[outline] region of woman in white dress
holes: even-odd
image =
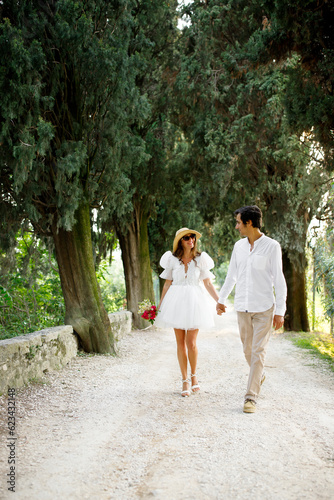
[[[214,266],[214,262],[208,254],[197,250],[197,241],[201,236],[200,232],[187,228],[182,228],[176,232],[173,244],[173,253],[168,251],[161,257],[160,264],[164,269],[160,277],[166,280],[163,288],[159,305],[156,326],[161,327],[173,327],[175,332],[177,347],[177,354],[182,376],[182,397],[190,396],[190,381],[192,393],[200,391],[196,373],[198,355],[197,338],[199,328],[210,328],[214,326],[214,305],[202,286],[202,282],[214,301],[218,301],[219,296],[211,281],[214,276],[210,271]],[[188,358],[191,370],[191,379],[187,379]]]

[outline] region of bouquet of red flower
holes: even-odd
[[[138,312],[141,316],[143,318],[149,321],[153,326],[156,317],[157,315],[157,307],[148,300],[145,300],[139,304],[139,308]]]

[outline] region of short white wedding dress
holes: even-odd
[[[163,300],[155,322],[156,326],[161,328],[170,327],[186,330],[190,330],[204,328],[211,328],[214,326],[215,302],[211,297],[204,287],[203,280],[207,278],[214,278],[213,273],[209,270],[214,267],[214,263],[211,257],[205,252],[203,252],[189,263],[186,272],[184,263],[173,255],[170,250],[161,256],[160,265],[165,269],[159,276],[164,279],[172,280],[172,284],[169,288]]]

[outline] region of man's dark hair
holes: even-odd
[[[241,221],[245,224],[249,221],[251,221],[254,228],[258,228],[260,229],[262,225],[262,213],[259,207],[255,205],[251,205],[253,206],[245,206],[237,209],[234,213],[235,218],[239,213],[240,215]]]

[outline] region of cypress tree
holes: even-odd
[[[169,171],[169,158],[174,147],[174,130],[169,121],[169,108],[171,100],[171,90],[166,75],[172,62],[175,43],[178,35],[177,24],[177,1],[173,0],[167,2],[142,0],[132,10],[133,22],[129,52],[131,57],[137,55],[140,62],[135,82],[140,95],[146,98],[149,108],[146,116],[138,115],[131,121],[131,130],[139,144],[144,144],[144,153],[141,157],[133,150],[133,160],[128,174],[131,196],[131,212],[121,215],[116,209],[109,219],[111,225],[115,228],[120,244],[125,275],[127,299],[127,307],[133,313],[134,323],[137,327],[147,326],[138,316],[138,303],[146,298],[154,302],[154,297],[148,237],[148,222],[156,213],[156,207],[172,188],[172,184]]]
[[[0,13],[0,85],[1,99],[0,103],[1,207],[1,238],[7,245],[21,220],[29,219],[38,233],[53,236],[66,308],[66,323],[73,325],[86,351],[112,352],[114,347],[108,317],[102,303],[95,273],[92,248],[90,212],[92,208],[122,215],[128,211],[130,202],[127,171],[133,161],[134,149],[139,163],[143,153],[140,139],[135,138],[128,125],[133,116],[145,116],[146,110],[145,98],[136,91],[135,79],[140,62],[136,54],[129,54],[130,33],[132,28],[131,1],[32,0],[20,2],[3,1]]]
[[[298,58],[293,57],[282,65],[272,60],[261,67],[259,57],[268,30],[261,2],[227,0],[223,2],[213,1],[204,3],[196,1],[184,9],[191,18],[191,25],[184,30],[183,53],[179,72],[175,80],[175,89],[179,97],[180,109],[177,119],[191,144],[190,152],[194,172],[200,183],[198,202],[204,217],[212,224],[226,220],[226,212],[231,217],[235,208],[242,205],[258,204],[264,212],[265,229],[268,235],[280,241],[283,250],[284,269],[288,286],[288,312],[285,324],[286,329],[308,330],[305,285],[305,246],[307,229],[312,217],[318,210],[328,177],[317,161],[311,162],[311,152],[316,143],[314,137],[307,133],[301,140],[301,130],[291,128],[284,102],[288,86],[287,69],[292,72],[298,64]]]

